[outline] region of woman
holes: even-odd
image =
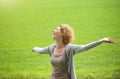
[[[113,40],[108,38],[104,38],[88,44],[84,45],[79,45],[71,44],[71,42],[74,38],[73,35],[73,31],[71,27],[66,24],[63,24],[59,26],[54,30],[53,31],[53,38],[56,42],[56,44],[53,44],[49,46],[44,48],[35,47],[31,50],[33,51],[41,54],[49,54],[51,59],[50,60],[53,67],[53,72],[52,70],[51,78],[49,79],[77,79],[76,76],[74,67],[74,63],[73,58],[74,54],[79,53],[92,48],[104,42],[110,43],[114,43],[112,44],[117,43]]]

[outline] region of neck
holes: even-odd
[[[56,46],[57,48],[61,48],[66,46],[63,42],[62,40],[56,40],[57,45]]]

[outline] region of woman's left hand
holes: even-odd
[[[110,38],[104,38],[100,40],[103,42],[105,42],[115,44],[116,42],[116,41]]]

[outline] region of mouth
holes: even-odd
[[[55,34],[54,30],[53,32],[53,36]]]
[[[53,31],[53,36],[55,34]]]

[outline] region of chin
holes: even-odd
[[[54,35],[52,38],[55,39]]]

